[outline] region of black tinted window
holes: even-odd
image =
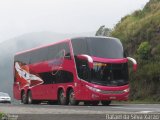
[[[39,62],[45,61],[47,56],[48,50],[48,48],[41,48],[33,51],[31,51],[30,60],[30,64],[34,63]]]
[[[88,64],[89,63],[85,60],[76,59],[78,58],[76,56],[75,58],[77,68],[78,76],[78,77],[84,80],[89,81],[90,75],[90,70]]]
[[[87,39],[81,39],[83,38],[79,39],[75,38],[77,39],[72,39],[72,43],[74,54],[74,55],[85,54],[89,54],[89,50],[88,46]]]
[[[61,71],[56,71],[52,73],[53,72],[40,73],[39,75],[43,80],[45,85],[46,84],[51,84],[62,83],[66,83],[73,82],[73,74],[72,73],[68,71],[60,70]]]
[[[43,80],[45,85],[46,84],[52,84],[56,83],[55,75],[54,77],[51,72],[46,72],[44,73],[40,73],[39,75]]]
[[[56,83],[66,83],[73,82],[73,74],[71,72],[62,70],[60,71],[58,71],[56,75],[55,73]]]
[[[64,51],[64,55],[62,57],[68,56],[66,57],[70,58],[70,53],[69,44],[67,43],[59,43],[61,44],[52,45],[54,46],[49,46],[48,51],[48,55],[47,59],[49,60],[53,59],[57,57]]]
[[[30,57],[30,53],[28,52],[26,53],[20,54],[15,56],[15,62],[21,62],[23,64],[29,64]]]
[[[70,59],[71,56],[70,55],[69,43],[62,43],[54,45],[48,47],[37,49],[29,52],[23,53],[19,55],[15,56],[15,61],[18,61],[24,64],[32,64],[38,62],[40,62],[53,59],[57,57],[67,57],[65,58]]]
[[[121,43],[118,39],[112,38],[103,38],[91,37],[88,37],[84,38],[78,38],[72,39],[72,43],[74,54],[75,55],[81,54],[85,54],[96,57],[107,58],[123,58],[124,56],[123,47]]]
[[[92,56],[104,58],[122,58],[125,56],[123,56],[124,54],[122,45],[119,40],[115,39],[105,38],[91,38],[88,40],[89,44],[91,53]]]

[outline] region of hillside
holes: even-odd
[[[110,36],[116,37],[120,39],[122,42],[126,52],[128,56],[135,57],[138,62],[138,71],[135,73],[130,72],[131,90],[131,94],[130,96],[131,100],[142,100],[160,102],[160,86],[159,88],[160,82],[160,0],[150,0],[145,6],[142,10],[138,10],[133,13],[122,18],[117,24],[112,31]]]

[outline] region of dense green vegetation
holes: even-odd
[[[130,56],[136,59],[138,63],[138,71],[135,73],[131,72],[130,75],[131,87],[131,91],[130,100],[138,100],[160,102],[160,49],[160,0],[150,0],[145,6],[142,10],[138,10],[133,13],[122,18],[112,31],[110,36],[116,37],[120,39],[122,42],[124,46],[126,52],[128,56]],[[99,33],[101,29],[97,31]],[[101,31],[101,33],[105,33],[103,32]]]
[[[3,115],[4,114],[0,112],[0,120],[1,120],[1,119]]]

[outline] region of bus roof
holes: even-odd
[[[33,51],[38,49],[47,47],[53,45],[64,42],[66,42],[71,40],[75,40],[89,38],[106,38],[110,39],[119,40],[119,39],[112,37],[96,36],[91,36],[93,37],[75,37],[70,39],[66,39],[61,41],[55,42],[49,44],[43,45],[30,49],[18,52],[14,55],[17,55],[22,54],[28,52]]]
[[[89,38],[104,38],[111,39],[120,40],[117,38],[111,37],[99,36],[89,36],[85,37],[75,37],[70,39],[73,40],[82,39]]]

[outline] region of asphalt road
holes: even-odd
[[[98,120],[96,119],[102,120],[106,120],[106,114],[155,114],[159,113],[160,115],[160,104],[113,104],[109,106],[82,106],[84,105],[76,106],[72,106],[52,105],[48,105],[44,104],[38,105],[27,105],[19,104],[15,105],[11,104],[0,104],[0,112],[2,112],[13,115],[18,115],[19,119],[17,120],[42,120],[40,119],[47,120],[55,120],[59,119],[66,120]]]

